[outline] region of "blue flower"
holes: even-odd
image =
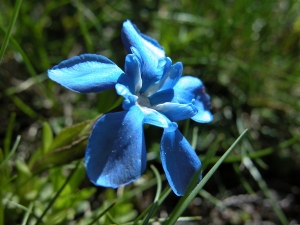
[[[160,150],[161,160],[168,182],[176,195],[183,195],[192,177],[201,167],[201,163],[197,155],[191,146],[177,128],[177,121],[192,118],[195,122],[206,123],[212,121],[213,117],[209,110],[210,106],[210,97],[205,91],[205,87],[198,78],[189,76],[181,77],[183,67],[181,61],[173,64],[170,58],[166,57],[163,49],[157,41],[143,34],[129,21],[125,21],[122,30],[122,41],[128,53],[126,57],[124,71],[104,56],[92,54],[85,54],[71,58],[62,62],[48,71],[49,78],[59,83],[70,90],[81,93],[100,92],[114,87],[117,93],[124,97],[123,106],[124,111],[106,114],[96,121],[88,141],[85,157],[87,173],[90,179],[95,185],[115,188],[131,183],[141,176],[146,166],[146,151],[143,124],[150,124],[163,128]]]

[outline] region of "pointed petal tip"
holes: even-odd
[[[198,112],[195,116],[191,117],[195,122],[202,123],[209,123],[213,121],[213,114],[209,111],[198,111]]]
[[[164,131],[161,142],[161,152],[160,152],[162,164],[168,181],[172,189],[176,195],[180,196],[184,195],[187,189],[189,184],[195,175],[198,174],[201,168],[201,163],[197,155],[191,146],[177,128],[174,132],[170,132]],[[198,181],[201,179],[200,175]]]
[[[122,76],[124,74],[122,70],[115,64],[110,60],[104,56],[93,54],[83,54],[63,61],[51,69],[49,69],[47,74],[50,79],[75,92],[84,93],[100,92],[114,87],[114,86]]]

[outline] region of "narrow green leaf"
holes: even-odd
[[[203,163],[202,164],[202,170],[205,170],[210,163],[212,163],[212,162],[217,151],[219,146],[219,142],[218,141],[214,141],[209,148],[205,155],[206,156],[201,158]],[[218,140],[218,138],[214,139],[217,140]]]
[[[250,194],[254,194],[255,193],[251,186],[247,180],[242,174],[238,164],[236,162],[235,164],[234,162],[233,167],[241,182],[246,191]]]
[[[48,90],[41,82],[45,79],[41,78],[38,77],[37,73],[34,68],[29,58],[23,49],[13,37],[11,37],[10,40],[10,42],[13,48],[19,52],[22,57],[24,63],[30,76],[31,76],[34,81],[34,85],[35,83],[39,89],[45,96],[50,97],[53,102],[55,99],[52,94]],[[12,87],[12,89],[8,88],[5,92],[6,95],[10,95],[14,93],[12,92],[17,89]],[[0,32],[3,32],[1,33],[6,34],[5,30],[4,29],[0,23]]]
[[[81,162],[81,160],[78,160],[78,161],[75,167],[72,171],[67,178],[64,183],[55,195],[48,204],[47,206],[40,217],[38,219],[36,223],[36,225],[42,223],[42,221],[44,217],[53,205],[54,204],[56,200],[64,189],[69,182],[70,180],[73,176],[75,172],[79,166]]]
[[[122,225],[114,219],[108,211],[106,215],[107,217],[110,222],[110,224],[118,225]]]
[[[25,211],[29,210],[28,209],[28,208],[20,204],[13,201],[8,200],[7,202],[10,204],[12,204],[21,209]]]
[[[103,216],[108,212],[109,212],[109,210],[115,206],[117,202],[114,202],[109,206],[102,212],[90,223],[87,225],[93,225],[95,223]]]
[[[21,137],[22,136],[18,135],[12,149],[7,157],[2,161],[0,165],[0,169],[4,166],[9,159],[14,155],[15,151],[16,151],[21,139]]]
[[[143,221],[140,219],[142,218],[151,210],[153,205],[155,204],[153,203],[145,209],[135,220],[134,222],[126,223],[126,225],[132,225],[141,224]],[[172,191],[170,187],[168,186],[161,194],[161,195],[158,201],[156,209],[158,209],[161,204],[163,203],[166,198],[171,192]],[[155,214],[155,213],[156,212],[152,213]]]
[[[223,203],[223,202],[218,199],[205,190],[203,189],[202,188],[199,192],[199,195],[206,199],[215,205],[220,208],[221,211],[225,209],[226,207]]]
[[[17,107],[30,117],[33,118],[37,118],[38,116],[38,114],[29,106],[25,103],[19,98],[16,96],[9,96],[10,98],[14,103]]]
[[[190,124],[190,119],[187,119],[187,121],[186,119],[184,123],[183,134],[186,138],[188,135],[189,128]]]
[[[179,217],[177,221],[178,222],[187,222],[198,221],[202,220],[202,217],[200,216],[194,216],[192,217]],[[153,219],[150,219],[148,224],[158,224],[154,222],[159,222],[159,224],[163,224],[163,223],[165,220],[165,218],[157,218]],[[131,223],[122,224],[125,225],[134,225],[134,224],[130,222]],[[142,221],[139,221],[135,224],[142,224]]]
[[[22,223],[22,225],[26,225],[29,217],[32,211],[33,205],[31,202],[30,204],[27,210],[26,209],[26,214],[24,216]]]
[[[83,122],[82,122],[63,129],[54,139],[50,147],[50,150],[52,150],[64,147],[69,145],[80,138],[89,134],[89,129],[90,129],[93,122],[94,121],[88,120]]]
[[[81,32],[84,38],[88,53],[89,52],[94,52],[92,43],[91,38],[88,31],[87,25],[83,16],[83,13],[81,7],[80,9],[80,4],[79,0],[77,0],[76,3],[77,12],[79,24]]]
[[[8,30],[5,35],[2,45],[0,49],[0,64],[1,62],[3,57],[6,49],[9,42],[10,37],[16,21],[19,11],[22,1],[23,0],[17,0],[15,4],[15,6],[13,12],[13,16],[10,21],[9,25]]]
[[[183,212],[187,207],[188,205],[194,198],[215,172],[217,170],[224,160],[234,148],[237,145],[247,132],[249,130],[245,130],[232,145],[223,155],[218,161],[211,169],[190,194],[183,197],[180,200],[170,215],[167,219],[165,223],[165,225],[169,225],[174,224]]]
[[[29,169],[27,164],[19,159],[18,158],[15,162],[16,167],[18,170],[20,172],[28,177],[31,177],[32,173],[31,173],[30,169]]]
[[[28,164],[30,167],[33,173],[41,172],[42,171],[53,166],[63,165],[65,163],[67,164],[75,160],[83,157],[86,146],[87,140],[91,127],[92,121],[84,121],[84,122],[68,127],[62,130],[53,140],[48,148],[48,149],[45,155],[42,148],[36,151],[34,155],[30,159]]]
[[[53,135],[52,130],[48,122],[44,122],[43,124],[42,131],[42,149],[43,153],[45,153],[49,151],[53,140]]]
[[[300,140],[298,136],[294,136],[288,140],[281,142],[278,146],[265,148],[265,149],[249,152],[247,152],[247,157],[249,157],[251,159],[255,159],[259,158],[272,154],[275,150],[279,149],[286,148],[296,143]],[[224,160],[224,163],[233,163],[242,162],[243,158],[243,156],[239,155],[231,155]],[[203,164],[209,164],[217,162],[219,159],[219,157],[208,157],[206,154],[205,157],[202,158]]]
[[[148,222],[153,214],[156,207],[157,207],[159,198],[161,193],[161,180],[160,175],[158,171],[154,166],[155,165],[152,165],[150,166],[154,173],[157,180],[157,189],[154,201],[150,211],[145,219],[144,218],[143,225],[147,225],[148,223]]]
[[[43,171],[49,168],[62,165],[67,164],[73,161],[84,157],[84,153],[86,148],[88,136],[85,136],[69,145],[50,151],[46,154],[39,157],[34,163],[31,167],[32,174],[33,173],[38,173]]]
[[[273,208],[279,219],[283,225],[288,225],[289,223],[285,215],[282,210],[278,205],[274,198],[272,196],[267,184],[262,177],[259,171],[254,165],[250,158],[246,156],[243,158],[243,162],[250,172],[252,176],[257,182],[260,188],[263,192],[264,194],[269,200]]]
[[[4,156],[5,158],[8,154],[9,148],[10,150],[11,141],[13,130],[14,125],[16,116],[16,113],[13,112],[10,116],[9,122],[7,127],[4,141],[4,146],[3,148],[4,152]]]

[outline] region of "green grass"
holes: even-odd
[[[11,1],[5,0],[0,2],[0,105],[0,224],[150,224],[156,221],[167,224],[182,224],[214,224],[221,220],[223,224],[243,224],[247,222],[270,222],[277,224],[300,223],[299,209],[299,184],[300,146],[300,114],[300,2],[296,0],[287,1],[281,0],[260,1],[256,0],[236,1],[213,0],[209,1],[170,1],[166,0],[148,1],[73,1],[69,0],[57,1]],[[121,41],[120,34],[122,22],[129,18],[144,32],[158,40],[174,62],[181,61],[184,66],[184,74],[198,76],[204,83],[211,97],[214,120],[211,124],[198,124],[192,121],[179,122],[179,128],[195,149],[203,164],[203,179],[189,195],[179,198],[170,191],[161,166],[159,157],[160,129],[150,126],[144,126],[149,160],[145,173],[137,182],[116,190],[94,187],[87,178],[83,161],[85,148],[93,120],[121,104],[122,99],[117,96],[113,90],[97,94],[82,95],[68,91],[47,78],[46,73],[49,68],[72,56],[87,52],[106,56],[123,68],[126,53]],[[226,158],[227,150],[246,129],[250,130]],[[231,198],[236,200],[228,203]]]

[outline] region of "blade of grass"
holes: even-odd
[[[5,165],[8,160],[12,157],[15,152],[16,151],[21,139],[21,137],[22,136],[18,135],[12,149],[7,157],[2,161],[0,165],[0,169]]]
[[[249,194],[253,194],[255,193],[251,186],[247,180],[243,175],[240,170],[239,165],[236,163],[234,163],[233,166],[234,169],[239,178],[240,181],[245,189]]]
[[[12,204],[21,209],[25,211],[28,211],[28,208],[22,205],[12,201],[6,201],[11,204]]]
[[[83,16],[83,13],[81,7],[80,9],[80,4],[79,0],[77,0],[76,3],[77,12],[79,23],[80,29],[82,34],[84,38],[88,53],[89,52],[94,52],[93,47],[91,40],[91,38],[88,32],[87,25]]]
[[[90,223],[87,225],[93,225],[95,223],[104,215],[113,207],[115,206],[117,202],[114,202],[102,212]]]
[[[192,217],[179,217],[177,221],[180,222],[185,222],[198,221],[202,219],[202,217],[200,216],[194,216]],[[159,224],[162,224],[165,220],[165,218],[157,218],[153,219],[150,219],[148,224],[158,224],[156,223],[154,222],[159,222]],[[142,221],[139,221],[136,223],[137,225],[142,224]],[[125,223],[127,224],[122,224],[125,225],[132,225],[132,223]]]
[[[79,166],[81,162],[81,160],[78,160],[78,161],[75,167],[72,171],[67,178],[65,182],[58,191],[55,195],[51,200],[46,208],[43,212],[41,216],[39,218],[36,223],[36,225],[41,223],[43,218],[55,202],[57,198],[58,198],[60,194],[64,189],[69,182],[73,176],[75,172]]]
[[[39,78],[33,66],[25,52],[15,39],[12,36],[10,39],[10,43],[13,47],[13,48],[19,52],[22,57],[24,63],[30,76],[34,79],[34,84],[36,84],[40,91],[46,96],[50,98],[53,102],[55,99],[51,92],[41,83],[44,79],[43,78]],[[6,33],[3,27],[0,24],[0,32],[1,32],[6,35]],[[10,95],[12,94],[8,88],[5,92],[5,94]]]
[[[1,62],[3,57],[6,49],[9,42],[10,37],[14,26],[17,18],[22,1],[23,0],[17,0],[15,4],[15,6],[13,12],[13,16],[11,20],[10,21],[9,26],[4,38],[0,51],[0,64]]]
[[[245,156],[243,160],[244,165],[247,167],[250,172],[252,176],[257,182],[260,188],[263,192],[265,196],[269,199],[270,203],[272,206],[279,219],[283,225],[288,225],[289,223],[285,215],[272,196],[267,184],[262,177],[259,171],[254,165],[250,158],[246,156]]]
[[[206,156],[202,158],[202,170],[205,170],[209,164],[210,164],[214,157],[219,147],[220,142],[216,140],[220,139],[217,137],[213,143],[212,141],[212,143],[205,155]]]
[[[26,209],[26,213],[23,219],[22,224],[22,225],[26,225],[29,217],[31,213],[33,206],[33,205],[31,202],[27,210]]]
[[[151,166],[150,166],[154,173],[157,180],[157,187],[156,196],[155,196],[153,204],[150,211],[145,219],[144,218],[143,225],[147,225],[150,219],[153,214],[156,207],[157,207],[159,198],[161,193],[161,186],[162,186],[159,172],[158,171],[152,164]]]
[[[193,149],[196,149],[196,147],[198,140],[199,135],[198,134],[199,128],[195,126],[193,129],[192,136],[192,140],[191,145]]]
[[[14,124],[15,123],[16,113],[14,112],[12,113],[11,113],[10,117],[6,131],[4,142],[3,151],[4,149],[4,156],[5,158],[8,154],[10,148],[12,136]]]
[[[17,107],[30,117],[32,118],[36,118],[39,117],[37,113],[29,106],[18,97],[16,96],[9,96],[10,98],[14,103]]]
[[[184,123],[183,134],[186,138],[188,135],[187,136],[189,129],[190,123],[190,119],[187,119]]]
[[[165,225],[169,225],[174,224],[187,207],[189,203],[190,203],[203,187],[212,176],[224,160],[245,135],[246,134],[248,130],[246,129],[237,139],[218,161],[211,169],[207,174],[200,182],[190,194],[183,197],[182,197],[170,215],[165,222]]]
[[[109,219],[112,224],[117,225],[122,225],[114,219],[109,212],[106,214],[108,219]]]
[[[248,152],[247,155],[250,159],[254,159],[263,157],[271,154],[277,149],[281,148],[285,148],[299,142],[299,137],[296,136],[286,141],[282,142],[277,146],[275,147],[271,147],[264,149],[252,152]],[[230,163],[241,162],[243,159],[243,157],[239,155],[233,155],[235,156],[230,156],[224,160],[224,163]],[[209,164],[215,163],[221,158],[219,157],[208,157],[212,159],[209,160],[209,162],[206,162],[206,156],[202,158],[202,161]]]
[[[223,204],[223,202],[219,200],[219,199],[215,197],[205,190],[203,189],[202,188],[199,192],[199,195],[206,199],[212,203],[216,206],[220,208],[221,212],[222,211],[227,207]]]
[[[153,203],[145,209],[135,220],[134,222],[130,222],[123,225],[132,225],[141,224],[143,221],[140,219],[142,218],[146,215],[145,214],[149,212],[152,207]],[[169,187],[167,187],[162,193],[160,199],[158,201],[157,208],[161,205],[166,198],[171,192],[171,188]],[[152,219],[148,220],[151,221],[151,220]]]
[[[38,77],[31,77],[26,80],[20,84],[19,85],[10,87],[6,89],[4,93],[8,96],[11,95],[16,94],[22,92],[26,90],[32,86],[36,84],[40,83],[46,80],[47,78],[48,77],[44,74],[40,75],[36,76]]]

